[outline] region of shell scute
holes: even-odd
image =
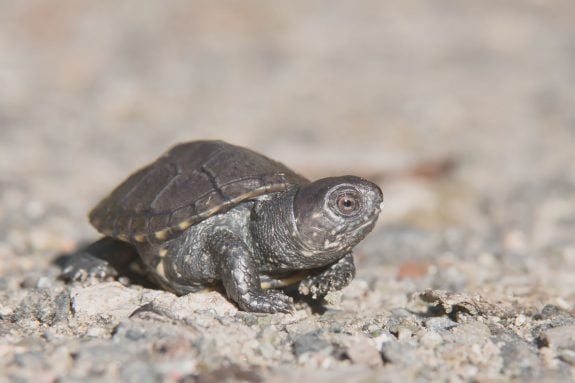
[[[214,214],[223,213],[243,201],[266,194],[285,190],[296,185],[309,182],[281,164],[253,151],[219,141],[196,141],[177,145],[154,162],[132,174],[95,207],[90,214],[90,221],[100,232],[121,239],[142,242],[148,240],[163,241]]]

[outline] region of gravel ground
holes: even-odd
[[[151,382],[436,381],[573,381],[575,377],[575,41],[575,2],[568,0],[457,0],[237,2],[30,0],[0,2],[0,382],[105,381]],[[179,296],[123,280],[66,285],[54,260],[99,237],[85,219],[90,208],[130,172],[152,160],[176,142],[201,138],[219,138],[259,150],[312,178],[349,173],[367,177],[382,185],[386,202],[377,227],[356,250],[358,277],[340,294],[332,294],[322,307],[311,308],[302,302],[294,314],[263,315],[241,312],[217,292]],[[161,308],[164,316],[139,307]]]

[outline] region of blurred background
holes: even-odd
[[[361,253],[388,260],[398,257],[424,258],[437,255],[430,246],[416,247],[422,237],[453,250],[463,236],[482,245],[466,247],[473,258],[486,249],[511,249],[514,253],[569,244],[572,251],[572,231],[575,227],[575,103],[575,2],[567,0],[383,1],[220,1],[216,2],[172,1],[0,0],[0,255],[52,252],[73,248],[77,242],[98,237],[85,218],[89,209],[127,175],[180,141],[215,138],[250,147],[282,162],[310,178],[349,173],[371,178],[382,186],[387,201],[376,234],[368,238]],[[1,267],[27,267],[23,257],[16,266]],[[455,258],[468,256],[455,250]]]

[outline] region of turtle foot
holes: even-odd
[[[90,280],[103,281],[117,278],[119,273],[106,261],[95,257],[86,252],[80,252],[69,257],[64,263],[61,278],[68,282],[85,282]]]
[[[247,295],[242,301],[238,303],[241,308],[247,311],[253,312],[270,313],[290,313],[294,311],[293,301],[292,298],[277,290],[267,290],[258,295],[252,294]]]

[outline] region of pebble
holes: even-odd
[[[11,307],[8,306],[1,303],[0,304],[0,319],[5,319],[12,315],[14,311]]]
[[[419,279],[424,277],[428,272],[430,267],[427,262],[407,261],[400,265],[397,274],[397,278],[401,280],[404,279]]]
[[[571,349],[575,350],[575,324],[551,328],[544,331],[540,336],[540,340],[543,344],[547,345],[552,348],[557,349]]]
[[[228,316],[235,315],[238,311],[237,307],[220,293],[216,291],[210,291],[184,295],[179,297],[171,293],[163,291],[155,291],[152,295],[148,294],[145,298],[150,300],[151,305],[156,309],[158,309],[165,315],[171,318],[181,320],[197,316],[197,312],[204,312],[211,313],[217,316]]]
[[[351,360],[351,361],[357,364],[367,365],[372,368],[378,367],[382,364],[382,360],[381,356],[379,352],[371,341],[363,338],[359,338],[352,342],[350,346],[346,350],[347,355]]]
[[[571,365],[575,365],[575,350],[571,349],[562,349],[557,352],[559,358],[565,362]]]
[[[397,334],[397,337],[399,341],[404,341],[412,338],[413,333],[411,329],[404,327],[400,327]]]
[[[74,287],[71,292],[71,303],[76,317],[86,320],[96,316],[112,317],[116,320],[127,318],[138,308],[142,305],[141,300],[142,295],[140,291],[128,288],[117,282],[104,282],[86,287]]]
[[[438,332],[451,329],[452,328],[458,326],[458,323],[454,321],[447,317],[434,317],[424,320],[425,327],[433,331]]]
[[[110,335],[108,330],[104,328],[100,327],[91,327],[86,331],[85,336],[95,338],[99,338],[106,337]]]
[[[523,314],[519,314],[515,319],[514,323],[515,325],[515,326],[519,327],[525,324],[527,320],[527,319]]]
[[[293,344],[293,349],[295,356],[299,358],[302,355],[306,353],[313,353],[317,352],[326,348],[332,348],[332,344],[327,341],[321,337],[320,332],[314,331],[309,333],[302,335],[296,338]]]
[[[53,286],[52,279],[48,278],[50,277],[43,276],[39,278],[36,284],[36,287],[40,289],[48,289],[52,287]]]
[[[365,295],[369,290],[369,286],[368,282],[362,279],[357,278],[352,280],[350,284],[343,291],[343,296],[347,299],[360,299],[365,296]]]
[[[426,347],[429,348],[433,348],[442,343],[443,339],[441,335],[436,332],[428,331],[426,331],[420,338],[420,343]]]

